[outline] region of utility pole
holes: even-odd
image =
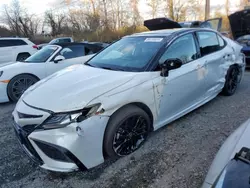
[[[210,0],[206,0],[205,9],[205,20],[209,19],[210,15]]]

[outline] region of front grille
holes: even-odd
[[[63,151],[63,149],[61,147],[57,146],[53,146],[52,144],[48,144],[40,141],[34,140],[34,141],[39,148],[49,157],[52,159],[63,162],[72,162]]]
[[[29,134],[29,133],[33,132],[35,128],[37,125],[35,124],[31,124],[33,125],[26,125],[22,127],[23,130]]]
[[[28,156],[30,158],[36,163],[40,164],[39,165],[43,164],[43,161],[42,160],[33,147],[28,139],[28,134],[23,130],[16,124],[14,122],[14,130],[20,144],[23,149]]]

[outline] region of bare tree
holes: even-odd
[[[17,35],[18,36],[32,37],[37,33],[40,21],[35,15],[32,15],[28,14],[26,10],[22,8],[21,7],[18,0],[13,0],[10,6],[5,5],[4,8],[3,14],[5,22],[8,26],[13,34]]]
[[[0,37],[7,37],[13,35],[11,31],[5,27],[4,26],[0,26]]]
[[[188,8],[188,3],[187,1],[179,0],[167,0],[166,11],[169,18],[178,22],[179,21],[184,21],[186,19],[186,15]]]
[[[225,8],[226,14],[227,15],[229,15],[230,4],[229,0],[226,0]]]
[[[147,0],[147,4],[150,8],[152,18],[156,18],[158,12],[160,7],[161,0]]]
[[[194,17],[192,19],[194,20],[199,19],[199,20],[204,18],[200,18],[202,14],[203,10],[202,3],[203,0],[166,0],[165,2],[166,6],[165,11],[166,15],[173,20],[177,21],[184,21],[188,18]]]
[[[244,9],[245,7],[250,5],[250,4],[249,0],[240,0],[239,7],[240,9]]]
[[[66,17],[65,14],[56,14],[52,11],[47,11],[45,14],[45,23],[49,26],[51,27],[51,35],[54,36],[58,35],[62,33],[62,29],[64,25],[63,26],[65,19],[66,21]]]
[[[141,17],[139,12],[138,7],[139,0],[130,0],[130,2],[132,10],[132,18],[133,26],[139,25],[141,21]]]

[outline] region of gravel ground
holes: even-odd
[[[235,95],[231,97],[226,97],[220,96],[195,111],[159,130],[151,134],[145,145],[135,153],[131,155],[118,160],[108,160],[104,164],[85,172],[63,173],[58,173],[50,172],[41,169],[32,163],[23,153],[18,144],[13,132],[11,124],[11,113],[15,104],[0,104],[0,143],[1,147],[0,154],[0,187],[34,187],[38,188],[43,187],[109,187],[113,188],[124,187],[150,187],[154,188],[161,187],[167,187],[171,188],[178,187],[184,188],[188,187],[193,188],[200,187],[204,179],[210,165],[217,151],[228,135],[232,132],[242,123],[249,118],[250,104],[249,96],[250,92],[250,73],[247,72],[242,82]]]

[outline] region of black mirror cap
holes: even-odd
[[[182,60],[181,60],[177,58],[175,59],[168,59],[160,66],[164,69],[171,70],[176,69],[182,66],[183,63]]]

